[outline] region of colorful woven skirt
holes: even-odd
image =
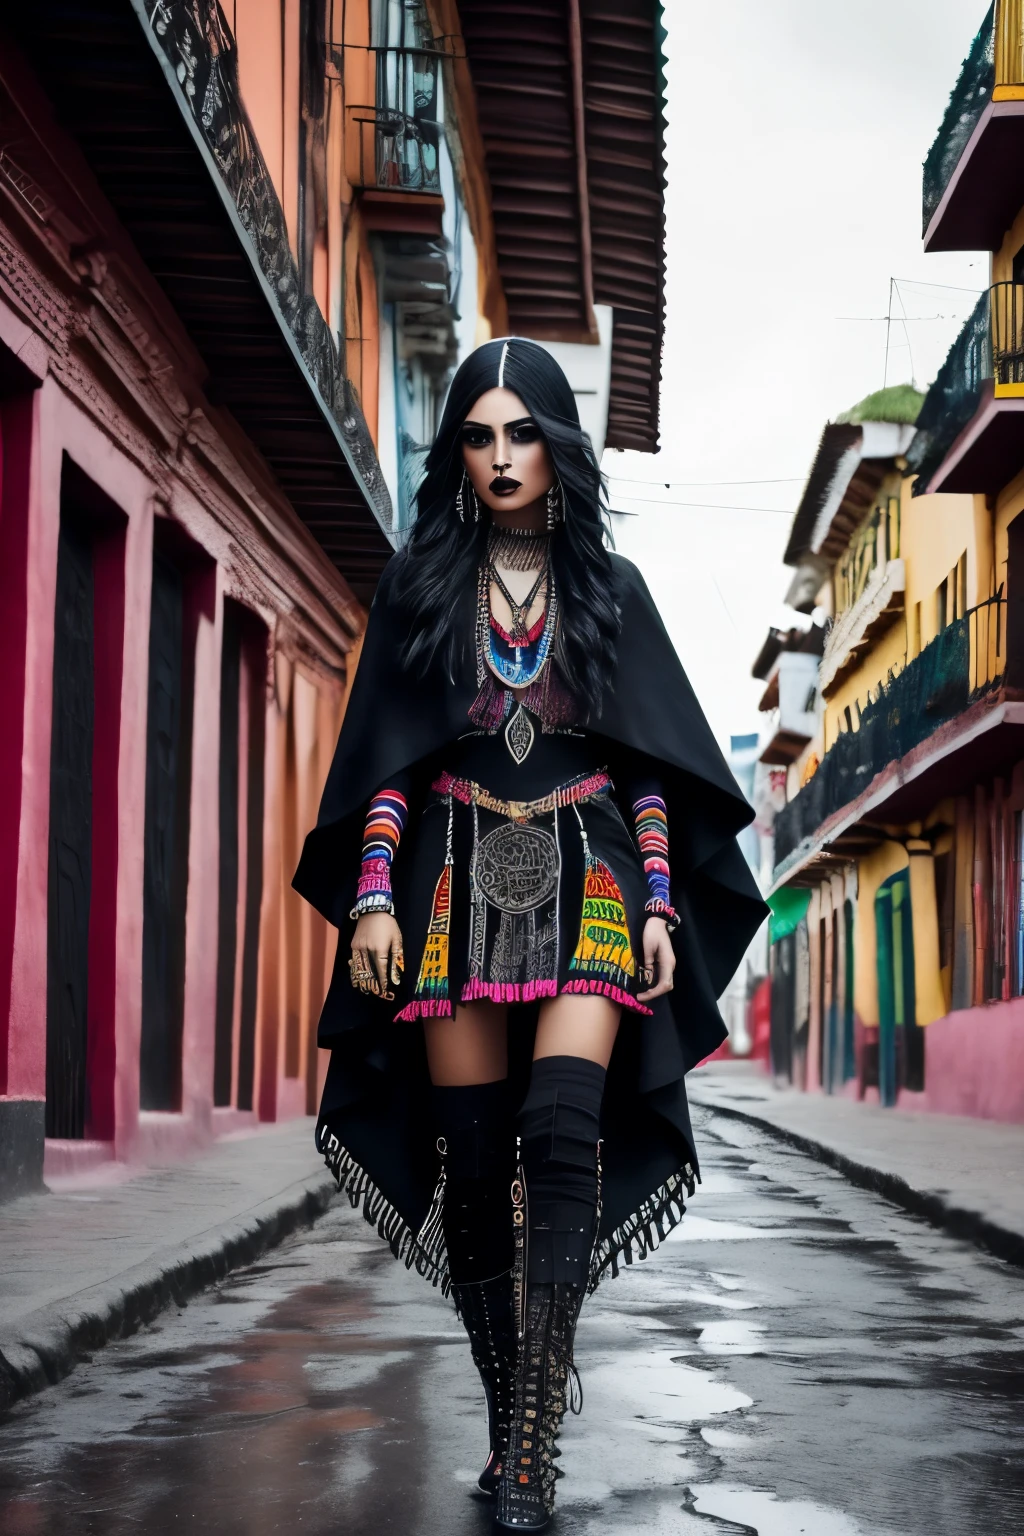
[[[565,993],[605,995],[632,1012],[647,1015],[651,1011],[637,1000],[647,888],[640,854],[617,808],[610,779],[602,772],[575,779],[533,802],[503,802],[482,787],[444,774],[437,780],[415,836],[410,880],[405,884],[406,908],[397,912],[405,940],[407,1000],[396,1018],[452,1017],[456,1004],[482,999],[521,1005]]]

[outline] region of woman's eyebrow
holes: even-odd
[[[504,424],[504,430],[509,431],[514,429],[519,426],[530,424],[531,425],[535,424],[532,414],[524,417]]]
[[[492,430],[489,425],[478,422],[471,419],[466,419],[463,423],[463,428],[474,428],[491,431]]]

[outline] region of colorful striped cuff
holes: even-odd
[[[640,798],[634,803],[633,810],[638,843],[643,859],[649,894],[645,910],[655,915],[663,916],[671,923],[678,920],[671,903],[667,807],[661,796],[652,794]]]
[[[383,789],[375,796],[369,806],[365,828],[361,869],[357,887],[356,902],[352,912],[357,916],[370,911],[393,911],[391,877],[391,865],[407,821],[408,809],[406,798],[395,789]]]

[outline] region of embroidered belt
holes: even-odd
[[[556,809],[603,797],[612,791],[612,781],[604,769],[571,780],[542,797],[527,801],[507,800],[495,796],[476,782],[456,777],[445,771],[431,785],[433,791],[443,796],[450,796],[465,804],[475,804],[481,808],[506,817],[515,822],[525,822]]]

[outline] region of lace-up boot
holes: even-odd
[[[514,1401],[517,1349],[512,1316],[512,1274],[508,1272],[482,1282],[453,1284],[452,1293],[457,1309],[469,1338],[472,1357],[482,1380],[487,1404],[490,1454],[478,1481],[479,1488],[488,1495],[496,1495],[505,1460]]]

